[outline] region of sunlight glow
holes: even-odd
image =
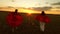
[[[40,14],[42,12],[40,11],[36,11],[31,9],[19,8],[18,7],[18,12],[21,13],[27,13],[28,15],[35,14]],[[60,16],[60,10],[55,9],[57,10],[50,9],[52,10],[48,11],[45,11],[46,14],[59,14]],[[1,8],[0,11],[7,11],[14,12],[16,10],[13,8],[3,8],[5,9]]]
[[[19,12],[26,13],[30,13],[28,14],[35,13],[41,13],[38,11],[36,11],[28,9],[19,9]]]

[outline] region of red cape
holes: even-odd
[[[15,17],[14,19],[13,13],[9,13],[7,17],[6,16],[7,24],[11,27],[17,27],[22,24],[22,20],[23,20],[22,16],[17,13],[15,16]]]
[[[36,20],[43,22],[48,23],[50,22],[50,18],[47,16],[40,15],[36,17]]]

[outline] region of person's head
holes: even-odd
[[[44,11],[43,12],[42,10],[41,15],[46,15]]]
[[[15,13],[17,13],[18,9],[15,9]]]
[[[14,15],[15,14],[17,14],[18,10],[19,9],[15,9]]]

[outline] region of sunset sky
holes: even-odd
[[[25,8],[32,7],[39,7],[52,6],[58,6],[59,8],[60,4],[60,0],[0,0],[0,7],[10,6],[15,7],[27,7]]]
[[[0,11],[4,10],[4,11],[14,11],[15,9],[17,9],[16,7],[19,7],[18,12],[22,12],[22,13],[40,13],[40,11],[38,11],[38,10],[43,10],[46,11],[47,14],[60,14],[60,0],[0,0]],[[31,7],[34,7],[33,9],[30,10],[30,9],[24,9],[24,8],[31,8]],[[8,8],[8,7],[14,7],[14,8]],[[3,7],[2,9],[1,7]],[[23,7],[22,9],[21,7]],[[46,11],[47,9],[48,11]],[[36,8],[35,8],[36,7]],[[53,8],[52,7],[53,7]],[[37,11],[36,11],[37,10]]]

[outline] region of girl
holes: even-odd
[[[36,18],[40,23],[40,27],[41,31],[44,31],[45,27],[45,24],[50,22],[50,18],[49,20],[48,16],[46,16],[46,15],[43,10],[42,13],[38,16]]]

